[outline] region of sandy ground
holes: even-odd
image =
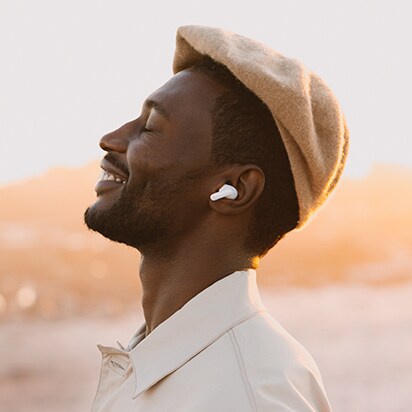
[[[288,289],[272,291],[262,291],[262,298],[269,310],[312,354],[319,365],[334,412],[410,412],[412,408],[412,283],[382,288],[371,288],[364,286],[339,286],[311,289]],[[100,355],[95,343],[114,344],[117,339],[126,344],[142,319],[141,314],[137,313],[117,318],[104,319],[82,318],[50,322],[40,321],[0,325],[0,410],[18,412],[73,412],[90,411],[99,375]]]

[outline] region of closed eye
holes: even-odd
[[[159,116],[156,111],[155,109],[152,109],[149,114],[145,123],[145,124],[142,129],[142,132],[147,133],[153,132],[154,130],[153,126],[157,124],[155,123],[159,120],[156,120]]]

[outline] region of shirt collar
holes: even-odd
[[[261,301],[256,282],[256,271],[252,269],[237,271],[219,280],[198,294],[189,301],[179,310],[159,325],[144,339],[145,323],[140,327],[129,345],[131,349],[129,355],[133,365],[134,377],[134,388],[133,399],[169,374],[176,370],[234,326],[252,316],[257,312],[266,310]]]

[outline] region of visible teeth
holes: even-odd
[[[127,182],[116,176],[106,171],[102,171],[102,172],[99,178],[99,181],[114,181],[118,183],[124,184]]]

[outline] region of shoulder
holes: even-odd
[[[253,398],[257,411],[275,410],[284,411],[316,411],[329,412],[330,409],[318,368],[312,357],[302,345],[295,339],[267,312],[260,312],[255,316],[239,324],[228,332],[232,343],[247,390]]]

